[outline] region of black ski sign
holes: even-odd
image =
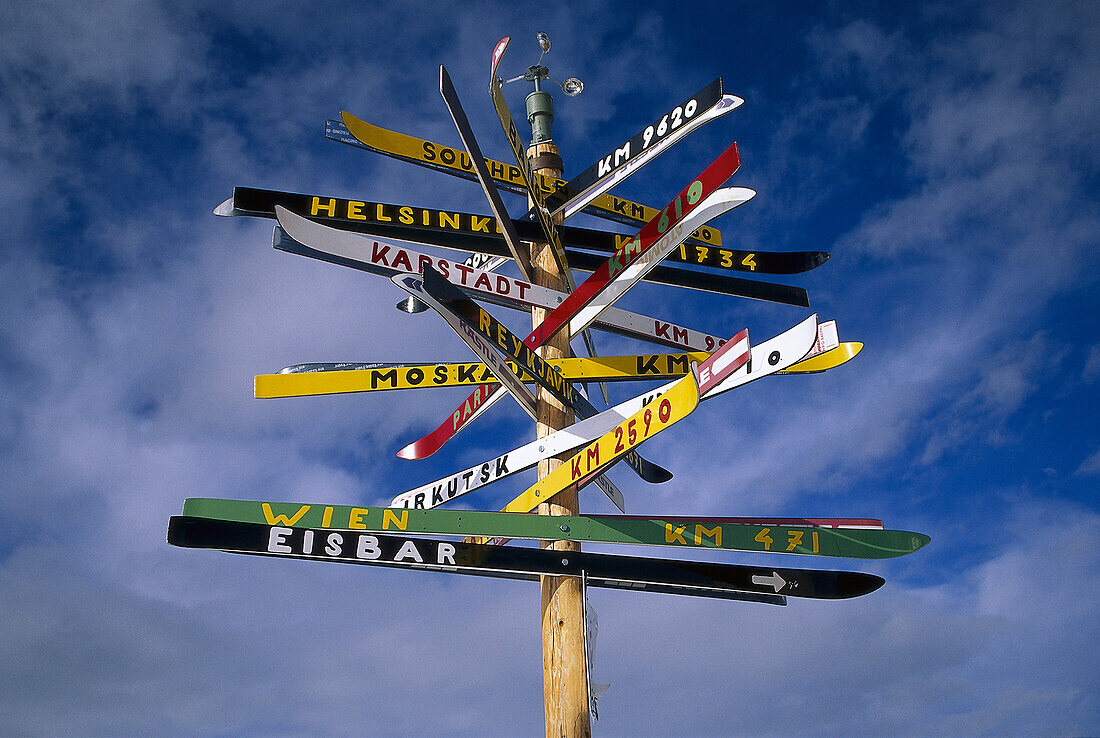
[[[613,151],[570,180],[547,200],[546,205],[552,214],[568,218],[581,210],[593,199],[622,181],[673,144],[706,122],[734,109],[744,102],[740,98],[723,95],[722,79],[718,78],[683,102],[677,105]]]
[[[473,131],[445,66],[439,65],[439,84],[440,92],[455,124],[472,163],[479,182],[486,196],[511,256],[515,261],[524,279],[529,282],[534,282],[534,273],[527,250],[520,245],[520,238],[502,201],[496,186],[489,172]]]
[[[765,601],[780,605],[775,597],[790,596],[819,599],[844,599],[865,595],[881,587],[885,580],[878,576],[855,572],[762,567],[509,546],[496,546],[371,533],[338,532],[323,528],[295,528],[174,515],[169,522],[168,543],[180,547],[216,549],[230,552],[527,579],[543,576],[586,576],[596,586],[647,590],[663,587],[679,588],[678,594],[723,598],[743,594],[768,597]]]
[[[415,206],[276,191],[245,187],[235,187],[231,198],[220,204],[214,213],[221,216],[275,217],[275,206],[279,205],[297,214],[339,229],[384,238],[394,238],[415,243],[510,258],[510,252],[504,241],[501,227],[493,216]],[[772,252],[739,250],[691,243],[690,239],[664,260],[723,270],[777,275],[803,273],[824,264],[830,253],[821,251]],[[633,237],[626,234],[562,225],[559,230],[571,267],[590,272],[606,260],[578,249],[612,253]],[[542,239],[541,227],[536,222],[512,219],[512,224],[522,242]],[[675,278],[680,282],[688,282],[689,276]],[[475,263],[467,265],[485,268]]]

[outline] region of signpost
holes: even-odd
[[[742,278],[731,273],[799,274],[826,262],[827,252],[764,253],[726,247],[710,220],[750,200],[754,190],[723,186],[741,162],[734,143],[660,211],[614,197],[607,191],[693,131],[744,103],[724,92],[720,78],[679,103],[567,183],[561,179],[563,163],[551,135],[552,100],[542,86],[553,81],[540,63],[518,76],[535,84],[526,106],[534,137],[525,146],[506,103],[498,68],[510,38],[504,37],[492,52],[489,92],[516,164],[485,159],[446,69],[440,66],[440,92],[462,139],[465,152],[372,125],[347,113],[325,125],[329,138],[481,183],[492,215],[246,188],[216,207],[216,215],[275,218],[273,246],[287,252],[387,277],[411,295],[398,306],[411,312],[431,306],[481,360],[461,363],[307,363],[255,378],[255,396],[266,398],[474,385],[473,393],[434,431],[397,452],[404,459],[424,459],[478,417],[507,390],[536,422],[536,439],[474,466],[394,495],[389,507],[191,498],[168,524],[168,542],[175,546],[423,571],[540,581],[546,736],[590,736],[594,700],[586,632],[585,587],[590,586],[778,605],[794,598],[841,599],[866,595],[884,584],[882,577],[856,572],[731,564],[581,552],[580,542],[871,559],[908,555],[929,543],[928,535],[885,528],[878,519],[581,515],[578,491],[594,481],[622,512],[623,496],[606,474],[621,459],[645,482],[667,482],[671,472],[637,455],[639,445],[691,414],[702,403],[770,374],[815,374],[845,364],[858,354],[863,344],[840,341],[834,321],[819,322],[815,313],[768,340],[750,346],[748,328],[728,340],[612,305],[640,280],[808,307],[802,288]],[[498,512],[435,509],[537,465],[538,480]],[[668,380],[601,411],[571,382]],[[596,357],[588,327],[671,348],[675,353]],[[642,227],[632,236],[566,226],[561,221],[581,211]],[[478,301],[531,312],[533,330],[521,341]],[[376,239],[390,238],[473,253],[462,264]],[[513,220],[497,189],[528,195],[529,216]],[[570,339],[583,335],[591,358],[572,357]],[[492,272],[510,260],[523,279]],[[513,539],[539,540],[539,548],[504,545]],[[562,89],[573,95],[584,85],[568,79]],[[570,268],[592,273],[578,286]],[[424,535],[461,536],[463,541],[433,539]],[[659,266],[666,257],[683,267]],[[544,54],[550,39],[538,34]]]

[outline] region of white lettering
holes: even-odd
[[[455,565],[454,556],[455,550],[455,546],[449,543],[439,543],[437,551],[437,563],[442,564],[446,563],[451,565]]]
[[[292,529],[283,527],[271,527],[269,534],[269,540],[267,550],[274,553],[292,553],[292,548],[284,543],[286,538],[292,533]]]
[[[356,553],[357,558],[363,559],[374,560],[380,558],[381,554],[381,550],[378,546],[378,540],[376,536],[370,535],[359,535]]]
[[[614,156],[615,156],[615,163],[617,167],[620,163],[620,161],[625,161],[630,159],[630,142],[628,141],[622,148],[616,149]]]
[[[394,556],[393,561],[396,562],[409,558],[414,560],[419,563],[423,563],[423,559],[412,540],[407,540],[401,547],[397,554]]]

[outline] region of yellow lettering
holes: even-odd
[[[450,214],[439,210],[439,228],[451,228],[456,230],[460,230],[460,218],[458,213]]]
[[[769,551],[773,540],[768,534],[771,528],[762,528],[754,538],[755,541],[763,543],[766,551]]]
[[[489,233],[487,226],[491,219],[490,217],[486,217],[480,218],[475,215],[471,215],[471,231]]]
[[[489,333],[490,324],[491,318],[487,312],[483,310],[479,310],[479,323],[478,327],[480,332],[487,334]]]
[[[675,530],[672,523],[665,523],[665,535],[666,543],[670,543],[679,542],[680,544],[687,545],[686,541],[682,534],[686,529],[686,525],[680,525],[675,527]]]
[[[819,540],[817,531],[812,531],[812,550],[815,554],[819,552]]]
[[[385,216],[383,209],[383,203],[376,203],[376,217],[377,221],[382,222],[392,222],[392,217]]]
[[[704,536],[713,538],[715,547],[721,547],[722,541],[722,526],[718,525],[713,528],[709,529],[697,523],[695,528],[694,541],[696,546],[702,545],[702,539]]]
[[[331,506],[325,508],[322,519],[322,526],[326,528],[330,526],[333,509]]]
[[[408,206],[402,206],[399,210],[399,221],[404,224],[412,224],[414,221],[414,212],[412,208]]]
[[[309,509],[310,505],[302,505],[296,514],[289,518],[284,514],[275,515],[269,503],[263,502],[262,507],[266,519],[269,525],[274,525],[293,526]]]
[[[742,264],[749,267],[751,271],[755,271],[757,265],[754,259],[755,253],[749,253],[741,262]]]
[[[788,544],[786,550],[790,551],[802,544],[802,539],[804,534],[803,531],[789,531],[788,536]]]
[[[362,208],[366,203],[359,201],[348,201],[347,206],[347,215],[348,219],[365,220],[368,218],[362,213]]]
[[[328,205],[322,205],[319,197],[314,196],[312,200],[311,209],[311,215],[317,215],[321,210],[325,210],[330,217],[335,217],[336,206],[336,202],[335,198],[330,198]]]
[[[352,508],[349,515],[348,529],[365,529],[366,526],[360,519],[368,513],[368,510],[361,508]]]
[[[401,530],[406,530],[407,526],[408,509],[402,509],[400,518],[395,514],[393,510],[386,507],[383,511],[383,519],[382,524],[383,530],[389,529],[389,524],[392,522],[395,526]]]

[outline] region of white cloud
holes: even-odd
[[[1100,474],[1100,450],[1097,450],[1082,462],[1076,471],[1077,474],[1088,475],[1095,475]]]

